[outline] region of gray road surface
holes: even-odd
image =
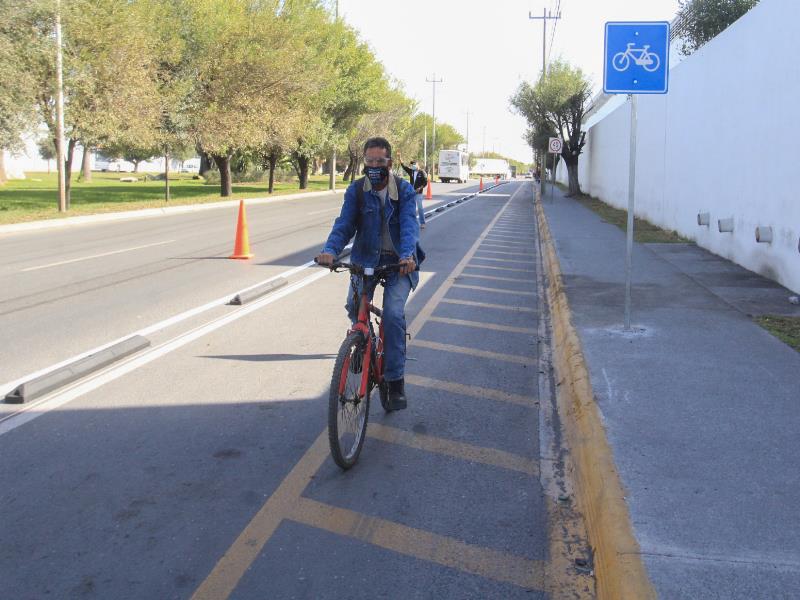
[[[192,323],[198,329],[172,333],[146,355],[154,358],[115,367],[76,388],[52,395],[32,412],[0,420],[1,596],[12,598],[528,598],[590,597],[591,580],[564,563],[560,553],[572,525],[554,518],[553,472],[558,449],[550,448],[548,382],[540,377],[539,349],[548,347],[541,335],[536,246],[530,184],[509,183],[431,221],[421,240],[428,254],[420,288],[411,295],[407,315],[413,336],[407,378],[409,410],[384,416],[376,400],[360,464],[344,474],[329,459],[325,433],[326,399],[334,356],[347,325],[343,309],[347,276],[309,270],[299,278],[301,287],[249,310],[229,308],[224,321]],[[221,236],[215,247],[201,228],[230,232],[230,217],[218,225],[197,214],[170,224],[192,252],[171,254],[183,266],[151,277],[176,283],[166,292],[142,291],[132,282],[106,286],[130,310],[124,298],[137,293],[178,311],[169,294],[182,289],[184,299],[201,288],[206,297],[251,280],[239,274],[210,292],[204,288],[230,264],[212,259],[228,250]],[[330,224],[310,218],[299,228],[286,207],[251,212],[253,222],[269,221],[278,233],[255,244],[259,260],[235,269],[271,271],[302,263],[317,249]],[[334,202],[320,200],[306,211],[323,210]],[[585,552],[585,545],[569,540],[572,551]],[[84,266],[78,280],[96,272]]]

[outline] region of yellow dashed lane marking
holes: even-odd
[[[461,384],[430,378],[414,375],[405,374],[405,382],[409,384],[427,388],[440,390],[481,399],[488,399],[531,407],[538,402],[527,396],[505,392],[495,389]]]
[[[461,305],[509,311],[533,313],[537,311],[532,308],[500,304],[488,303],[454,299],[450,299],[444,298],[441,303]]]
[[[535,256],[534,253],[518,251],[503,251],[487,249],[483,247],[479,250],[483,253],[498,254],[506,255],[525,256]]]
[[[295,503],[328,455],[327,431],[323,431],[309,449],[292,469],[277,489],[248,524],[193,595],[191,600],[221,600],[227,598],[234,590],[241,578],[261,551],[289,510]]]
[[[542,590],[544,586],[544,562],[511,555],[495,550],[476,546],[448,537],[318,502],[307,498],[300,498],[293,505],[288,516],[292,520],[337,534],[354,538],[399,553],[497,581],[505,582],[527,589]]]
[[[474,264],[468,264],[467,267],[472,268],[476,268],[496,270],[512,271],[516,272],[535,273],[535,271],[530,269],[526,269],[511,267],[503,267],[486,265]]]
[[[462,273],[461,277],[467,277],[483,279],[487,280],[500,281],[505,281],[521,283],[533,283],[528,279],[497,276],[492,276],[475,274],[467,273]]]
[[[447,352],[463,354],[481,358],[490,359],[518,364],[529,365],[534,365],[534,359],[529,357],[493,352],[466,347],[441,343],[425,340],[416,339],[411,342],[412,346],[422,347]]]
[[[457,441],[424,434],[419,434],[405,430],[374,423],[370,423],[367,432],[368,437],[385,442],[453,457],[459,459],[520,472],[533,476],[538,477],[539,471],[537,463],[525,457],[493,448],[483,447]]]
[[[536,294],[532,292],[524,292],[515,290],[503,289],[481,286],[470,285],[464,284],[452,284],[454,288],[470,289],[474,290],[487,291],[503,294],[508,294],[524,296],[533,296]]]
[[[468,320],[432,316],[428,321],[447,324],[497,331],[513,333],[533,334],[538,332],[532,328],[502,325],[491,323]]]
[[[476,256],[472,257],[477,260],[482,260],[499,262],[518,263],[526,264],[530,264],[531,260],[518,260],[503,258]]]

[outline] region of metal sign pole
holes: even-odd
[[[554,153],[553,156],[553,168],[552,172],[551,193],[551,201],[554,201],[554,192],[556,180],[556,171],[557,159],[558,155]]]
[[[626,256],[625,301],[624,326],[625,331],[631,331],[631,295],[632,261],[634,222],[635,187],[636,146],[637,132],[637,95],[633,94],[629,96],[631,104],[630,145],[629,172],[628,209],[627,217]]]

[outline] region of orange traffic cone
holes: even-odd
[[[235,259],[248,259],[254,256],[250,253],[248,229],[244,202],[242,199],[240,202],[233,255],[228,258]]]
[[[482,175],[480,178],[479,187],[479,191],[483,191],[484,187]]]
[[[430,180],[428,180],[425,198],[429,200],[432,199],[432,185]]]

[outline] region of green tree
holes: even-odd
[[[528,140],[538,144],[544,139],[546,133],[553,132],[560,136],[563,141],[561,156],[567,167],[569,182],[569,195],[580,194],[580,185],[578,177],[578,167],[579,157],[585,144],[585,134],[582,130],[582,123],[591,95],[591,85],[580,69],[574,68],[564,61],[558,60],[550,64],[548,73],[533,86],[524,81],[510,100],[512,108],[528,120],[529,130],[525,136]]]
[[[37,2],[29,0],[1,0],[0,5],[0,186],[6,182],[6,175],[4,163],[4,150],[15,150],[20,147],[22,134],[33,129],[35,124],[35,81],[30,68],[30,57],[36,50],[38,40],[33,27],[38,20],[40,7]]]
[[[686,55],[690,54],[715,37],[755,6],[759,0],[681,0],[676,22],[674,34],[683,40],[682,53]]]
[[[65,164],[67,203],[69,208],[72,163],[76,146],[80,144],[87,148],[116,143],[147,144],[158,118],[157,87],[153,77],[152,60],[147,32],[142,27],[132,3],[115,0],[72,0],[62,4],[65,112]],[[55,49],[52,35],[55,5],[49,2],[36,2],[41,8],[30,28],[36,33],[37,42],[29,58],[40,117],[47,126],[52,138],[56,139],[55,108]]]
[[[322,72],[320,65],[325,58],[315,53],[314,37],[319,35],[318,24],[323,10],[312,1],[286,0],[282,2],[257,2],[249,0],[176,0],[172,4],[186,56],[181,62],[182,68],[190,73],[191,88],[181,113],[186,116],[187,130],[202,152],[211,155],[220,172],[221,196],[232,194],[231,159],[234,153],[260,147],[265,143],[264,132],[270,130],[274,120],[285,114],[284,107],[317,91]]]

